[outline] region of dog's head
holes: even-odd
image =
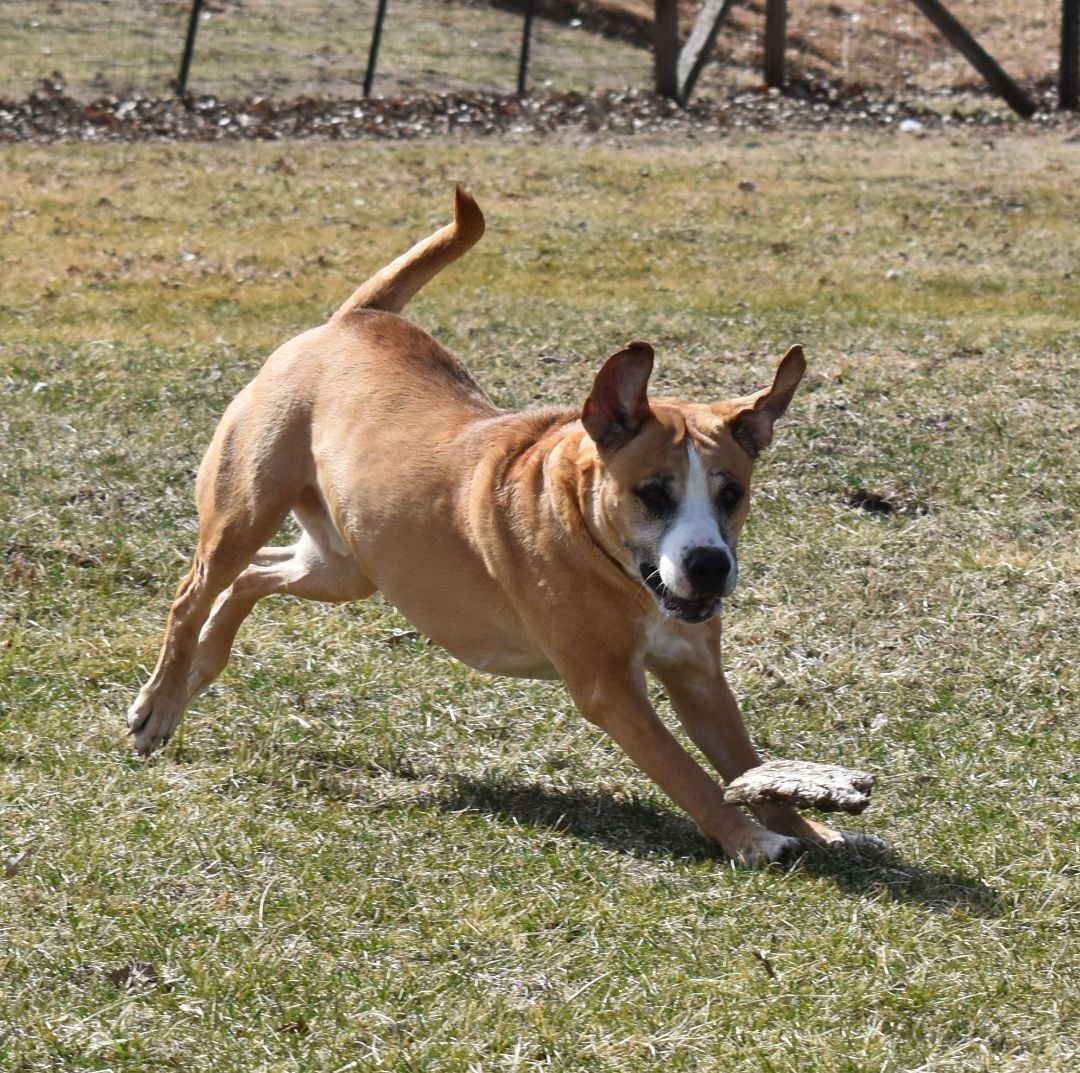
[[[631,574],[646,586],[664,614],[692,623],[705,622],[719,610],[722,598],[731,594],[737,582],[737,538],[748,511],[751,472],[757,455],[771,442],[774,422],[784,413],[806,369],[801,347],[793,346],[780,363],[771,386],[751,395],[711,405],[648,399],[647,390],[654,360],[651,346],[635,341],[608,359],[597,376],[581,417],[586,431],[594,441],[601,464],[601,477],[593,501],[594,521],[609,550]]]

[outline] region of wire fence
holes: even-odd
[[[533,22],[527,83],[518,83],[524,14],[497,8],[490,0],[202,0],[187,88],[191,94],[224,98],[327,96],[352,98],[363,94],[377,9],[387,9],[372,92],[381,97],[477,91],[511,93],[519,89],[569,91],[647,89],[654,85],[652,49],[620,24],[621,37],[608,37],[573,23],[538,18]],[[20,100],[47,80],[80,101],[105,95],[164,97],[175,95],[194,0],[0,0],[0,98]],[[952,87],[979,78],[962,58],[939,38],[918,8],[941,5],[939,0],[886,4],[806,0],[790,8],[786,49],[801,73],[820,82],[874,86],[902,93]],[[981,41],[1030,87],[1060,68],[1060,106],[1076,109],[1080,43],[1080,0],[1061,0],[1060,51],[1056,0],[997,0],[986,7],[964,0],[963,13]],[[726,91],[729,84],[760,85],[762,17],[770,5],[735,3],[697,92]],[[647,42],[649,4],[639,4],[634,33]],[[572,13],[571,0],[553,6]]]
[[[21,98],[45,81],[60,82],[69,94],[83,98],[105,94],[169,95],[175,91],[191,9],[191,0],[2,0],[0,7],[0,97]],[[188,82],[189,92],[224,96],[361,95],[378,0],[206,0],[202,7]],[[388,0],[373,91],[377,95],[476,90],[512,92],[516,89],[523,27],[522,15],[457,0]],[[531,35],[529,86],[565,90],[611,89],[650,85],[652,57],[647,49],[585,32],[581,27],[536,20]]]

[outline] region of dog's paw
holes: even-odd
[[[139,754],[145,757],[168,742],[172,736],[180,720],[182,710],[179,705],[169,703],[155,693],[143,690],[127,712],[127,732]]]
[[[762,829],[753,840],[748,840],[742,845],[726,850],[732,861],[743,867],[754,869],[766,867],[770,865],[787,865],[793,863],[806,853],[806,845],[799,839]]]
[[[872,834],[840,828],[835,828],[813,821],[806,820],[809,832],[802,836],[807,846],[820,850],[830,851],[847,849],[858,853],[879,854],[888,851],[888,846],[883,840]]]
[[[872,854],[882,854],[888,852],[889,846],[884,840],[873,834],[842,829],[836,832],[841,836],[839,842],[834,844],[842,845],[857,852]]]

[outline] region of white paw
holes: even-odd
[[[163,745],[171,738],[182,716],[182,709],[178,704],[170,703],[144,690],[128,710],[127,717],[128,735],[132,738],[134,746],[140,755],[147,756]]]
[[[800,815],[798,819],[800,826],[795,829],[797,836],[801,837],[807,845],[826,849],[846,847],[859,851],[880,852],[887,849],[886,843],[872,834],[863,833],[840,828],[835,828]]]
[[[843,829],[838,832],[842,837],[842,844],[855,850],[873,853],[881,853],[886,851],[890,848],[885,841],[874,834],[863,832],[859,832]]]

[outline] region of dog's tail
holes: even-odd
[[[460,257],[479,241],[485,230],[484,216],[473,197],[458,184],[455,191],[454,220],[417,244],[407,252],[379,271],[357,289],[355,293],[339,308],[332,319],[338,321],[359,309],[373,309],[397,313],[441,270]]]

